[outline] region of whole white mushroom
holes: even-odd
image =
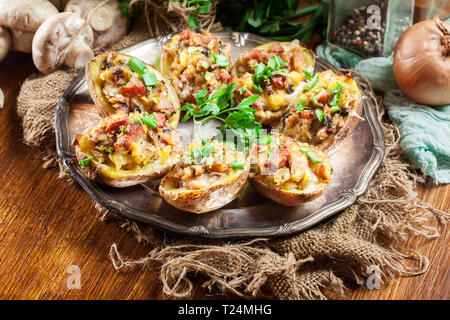
[[[58,9],[53,4],[46,0],[0,0],[0,26],[6,27],[11,31],[12,50],[20,51],[24,52],[31,53],[32,40],[35,32],[42,23],[48,18],[58,13]]]
[[[5,58],[11,46],[11,38],[9,32],[4,28],[0,26],[0,63]]]
[[[65,7],[65,12],[73,12],[79,14],[82,18],[86,19],[94,32],[94,49],[103,48],[112,45],[126,35],[129,25],[129,19],[123,16],[118,1],[114,0],[105,1],[101,0],[70,0]]]
[[[94,38],[92,29],[86,22],[86,21],[77,14],[70,12],[64,12],[53,16],[48,19],[38,28],[33,39],[32,48],[33,61],[37,69],[45,74],[52,72],[60,66],[64,65],[70,68],[77,69],[84,68],[88,61],[94,57],[94,53],[92,49]]]

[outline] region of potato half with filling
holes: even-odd
[[[131,186],[161,177],[169,171],[182,158],[182,143],[176,130],[171,129],[164,124],[163,115],[156,113],[151,114],[134,112],[129,114],[115,114],[102,119],[96,127],[88,129],[83,133],[75,135],[74,144],[76,148],[76,155],[83,173],[89,178],[110,186],[119,188]]]
[[[289,111],[274,127],[282,134],[296,139],[301,142],[308,143],[318,147],[323,150],[330,150],[335,143],[349,135],[357,125],[362,111],[362,99],[360,91],[355,80],[349,76],[337,74],[330,70],[312,75],[303,87],[303,92],[299,95],[297,104],[291,107]]]
[[[86,65],[86,79],[90,94],[96,106],[103,115],[108,115],[116,113],[127,113],[135,111],[152,113],[154,112],[164,115],[170,127],[175,129],[178,123],[180,114],[180,106],[175,92],[171,85],[169,80],[165,77],[153,66],[145,63],[135,57],[115,52],[107,52],[97,56]]]
[[[177,93],[182,105],[189,102],[196,103],[193,94],[205,89],[211,92],[219,86],[232,80],[231,72],[232,66],[232,62],[230,54],[230,49],[231,45],[220,40],[216,35],[204,30],[194,29],[187,29],[178,34],[174,35],[163,49],[161,60],[161,70],[170,80]]]
[[[283,136],[272,136],[272,143],[265,145],[259,145],[252,150],[252,170],[249,181],[253,188],[262,195],[280,204],[288,206],[295,206],[307,201],[311,200],[317,197],[325,191],[331,179],[332,169],[330,164],[325,154],[319,149],[307,144],[297,142],[291,138]]]
[[[211,211],[224,206],[237,197],[244,186],[246,182],[250,168],[250,162],[246,156],[228,144],[214,140],[201,143],[196,141],[189,145],[184,155],[182,163],[178,165],[162,179],[159,190],[162,197],[171,205],[181,210],[196,213],[201,213]]]
[[[255,118],[260,122],[264,124],[270,124],[280,119],[291,105],[296,103],[296,99],[302,87],[301,83],[305,80],[304,70],[309,73],[313,72],[315,60],[314,53],[300,44],[297,39],[289,43],[273,42],[259,46],[242,54],[236,64],[235,70],[237,77],[234,81],[236,84],[235,99],[239,102],[255,93],[261,97],[251,105],[256,109]]]

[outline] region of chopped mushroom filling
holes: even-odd
[[[272,143],[265,145],[255,145],[252,151],[252,158],[257,159],[251,163],[255,163],[253,173],[265,182],[280,188],[280,189],[293,191],[298,190],[304,191],[311,190],[318,184],[329,183],[332,170],[326,157],[323,153],[312,147],[306,144],[298,143],[294,139],[283,136],[272,136]]]
[[[290,105],[294,104],[304,84],[305,76],[303,72],[305,65],[305,59],[304,54],[300,47],[295,42],[291,44],[287,50],[278,42],[273,42],[268,49],[253,49],[244,53],[239,60],[237,66],[237,71],[238,77],[234,81],[236,84],[236,96],[238,101],[248,97],[253,94],[257,94],[261,97],[251,105],[256,109],[255,116],[259,122],[269,123],[282,117]]]
[[[230,53],[230,45],[222,41],[213,34],[203,30],[196,29],[194,30],[188,29],[174,36],[165,48],[171,60],[170,70],[169,70],[172,83],[182,103],[189,102],[196,102],[193,95],[203,89],[211,92],[221,84],[231,82],[232,78],[231,73],[232,63]]]
[[[102,120],[99,125],[84,132],[86,133],[76,135],[76,142],[85,156],[92,156],[97,166],[105,165],[120,170],[135,171],[155,163],[159,165],[163,165],[168,161],[169,157],[177,153],[177,150],[181,151],[179,138],[175,130],[170,130],[158,120],[159,114],[141,114],[136,112],[128,115],[122,114],[113,115]]]
[[[246,159],[244,155],[228,144],[221,143],[215,140],[210,141],[204,141],[204,143],[194,142],[189,145],[184,155],[182,163],[169,173],[169,177],[173,189],[178,189],[195,190],[208,188],[218,183],[224,183],[232,180],[236,177],[240,170],[245,170],[246,163]]]
[[[142,76],[131,68],[129,63],[131,59],[120,55],[112,51],[101,65],[99,78],[102,82],[102,93],[114,109],[119,112],[126,113],[134,111],[151,113],[154,112],[160,114],[160,120],[166,122],[175,110],[175,106],[172,102],[167,89],[164,83],[160,81],[150,86],[145,84]]]
[[[297,103],[291,107],[278,124],[274,126],[280,133],[306,143],[318,146],[334,137],[344,125],[349,116],[356,108],[361,98],[356,84],[352,78],[345,76],[336,74],[330,70],[311,76],[311,78],[304,87],[302,92],[299,96]],[[308,87],[309,82],[314,84]]]

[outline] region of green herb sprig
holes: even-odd
[[[278,75],[287,76],[288,72],[285,66],[287,62],[283,61],[279,56],[275,55],[268,59],[267,65],[261,62],[255,66],[255,74],[252,74],[253,86],[258,92],[262,93],[263,89],[261,85],[263,82],[267,82],[270,77],[274,75]]]
[[[256,94],[242,100],[237,106],[232,103],[233,94],[235,87],[235,83],[231,83],[225,87],[221,86],[217,88],[210,94],[204,89],[194,95],[196,102],[196,106],[189,104],[184,105],[181,110],[186,112],[181,122],[185,122],[191,118],[201,126],[212,119],[216,119],[222,122],[222,126],[217,127],[217,130],[225,137],[226,130],[230,130],[241,142],[248,146],[262,138],[259,134],[263,126],[255,120],[254,114],[256,110],[251,105],[260,97]],[[233,141],[236,145],[239,141]],[[200,118],[204,119],[198,120]]]

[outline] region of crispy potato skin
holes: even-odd
[[[91,68],[96,66],[94,65],[100,66],[103,62],[108,56],[109,52],[105,52],[97,56],[93,59],[86,65],[85,72],[86,81],[90,95],[99,113],[104,116],[114,113],[114,111],[109,105],[105,105],[98,96],[96,92],[96,85],[92,75]],[[177,97],[176,93],[169,80],[160,72],[153,66],[149,64],[146,64],[148,68],[158,76],[167,88],[169,95],[173,97]],[[179,121],[180,115],[180,104],[178,98],[172,100],[175,104],[175,112],[171,116],[168,121],[171,127],[174,129],[177,127]],[[130,58],[133,57],[122,53],[116,53],[120,56]]]
[[[299,194],[285,191],[280,188],[274,187],[266,184],[257,177],[259,176],[249,177],[249,183],[257,192],[261,194],[267,198],[272,200],[277,203],[287,206],[296,206],[314,199],[321,195],[327,188],[327,185],[322,185],[322,187],[315,192]]]
[[[162,179],[159,189],[160,195],[170,204],[180,210],[198,214],[215,210],[224,206],[236,198],[244,186],[247,180],[250,168],[249,160],[247,160],[245,168],[234,181],[226,183],[214,185],[206,189],[200,190],[194,190],[186,192],[180,192],[169,190],[167,190],[168,179],[168,175]]]

